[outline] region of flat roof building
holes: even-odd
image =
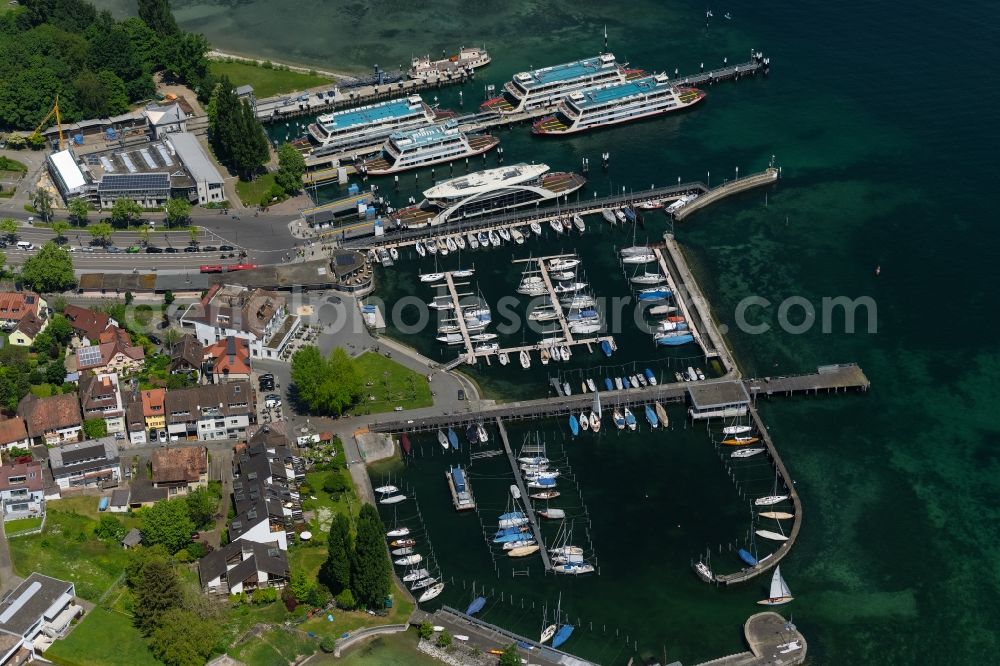
[[[218,202],[225,199],[224,180],[206,153],[195,135],[187,132],[173,132],[167,138],[167,142],[171,145],[193,181],[198,203],[202,205],[212,202]]]

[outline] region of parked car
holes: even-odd
[[[164,252],[163,248],[162,248],[155,246],[150,245],[146,247],[146,253],[162,253]]]
[[[138,253],[140,252],[140,248],[135,245],[131,245],[133,246],[129,246],[126,250],[127,253]]]
[[[199,250],[197,246],[188,246],[184,248],[184,252],[187,253],[191,253],[198,252]]]
[[[234,246],[230,245],[220,245],[219,247],[220,251],[227,252],[235,250]]]
[[[109,253],[120,253],[124,251],[122,249],[118,247],[113,245],[109,245],[104,249]]]
[[[206,252],[215,252],[219,251],[219,247],[208,245],[210,246],[205,246],[201,247],[201,251]]]
[[[177,253],[180,251],[176,248],[171,246],[167,246],[169,247],[164,248],[164,252],[169,253]]]
[[[265,408],[275,408],[281,406],[281,398],[276,394],[270,394],[266,396],[264,404]]]

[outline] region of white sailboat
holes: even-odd
[[[769,597],[770,598],[756,602],[760,605],[765,605],[769,606],[786,604],[794,599],[787,584],[781,575],[780,565],[775,567],[770,586]]]
[[[529,352],[526,350],[522,350],[519,355],[521,366],[525,369],[529,369],[531,364]]]
[[[729,435],[733,435],[742,434],[750,431],[752,426],[746,425],[735,425],[723,428],[723,433]]]

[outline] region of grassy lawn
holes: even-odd
[[[431,387],[424,376],[380,354],[368,351],[355,359],[356,366],[361,374],[369,398],[374,397],[374,400],[365,399],[351,410],[351,415],[373,414],[391,411],[398,405],[406,409],[432,406]]]
[[[414,604],[405,599],[398,590],[394,590],[393,595],[394,604],[388,616],[371,615],[363,611],[348,611],[336,610],[332,611],[333,621],[328,621],[326,614],[317,615],[298,625],[301,630],[314,633],[321,638],[327,636],[340,637],[343,633],[369,627],[390,624],[401,624],[406,622],[413,610]]]
[[[261,199],[265,194],[275,183],[275,173],[268,173],[259,176],[254,180],[249,182],[241,180],[236,181],[236,190],[239,197],[244,204],[255,206],[261,203]]]
[[[149,651],[139,631],[134,627],[128,617],[97,607],[88,614],[72,631],[66,638],[55,642],[45,653],[45,657],[57,664],[68,666],[102,666],[109,665],[136,666],[156,666],[160,664]]]
[[[227,75],[235,87],[249,83],[254,89],[255,95],[258,99],[284,93],[299,91],[328,83],[330,79],[305,73],[275,69],[270,69],[253,64],[236,62],[210,61],[209,66],[210,73],[216,76]]]
[[[360,504],[351,483],[349,473],[338,466],[337,470],[309,472],[306,476],[306,483],[310,489],[309,494],[303,493],[302,502],[304,512],[311,511],[315,514],[310,526],[315,539],[320,545],[306,547],[312,550],[321,549],[325,553],[326,536],[329,532],[330,525],[335,514],[350,514],[353,522],[360,510]],[[336,474],[340,474],[346,479],[351,489],[335,498],[323,490],[323,486],[326,480]]]
[[[0,156],[0,172],[14,172],[19,174],[27,172],[27,166],[16,160],[4,156]]]
[[[75,581],[78,595],[84,599],[95,601],[110,587],[123,572],[127,557],[126,551],[117,543],[102,541],[94,536],[98,502],[96,497],[79,497],[48,502],[46,526],[41,534],[28,535],[10,541],[11,555],[16,573],[24,578],[34,571],[58,578]],[[135,519],[121,515],[123,521],[128,527],[135,526]]]
[[[42,517],[31,517],[4,522],[4,527],[5,533],[9,536],[13,536],[19,533],[36,529],[41,526],[42,521]]]
[[[416,628],[402,633],[383,635],[352,648],[338,660],[331,655],[320,655],[310,661],[310,666],[321,666],[335,663],[339,666],[395,666],[402,663],[408,666],[434,666],[442,663],[429,656],[417,651],[416,647],[418,640]]]
[[[318,639],[310,638],[298,632],[281,628],[273,628],[237,647],[230,649],[229,655],[250,666],[286,666],[299,656],[312,654],[318,650]]]

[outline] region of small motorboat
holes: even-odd
[[[509,355],[505,352],[500,352],[498,355],[499,363],[500,361],[501,366],[506,366],[509,362]]]
[[[794,515],[792,513],[776,511],[763,511],[758,514],[760,517],[772,519],[777,520],[789,520],[794,518]]]
[[[617,219],[613,211],[606,209],[602,209],[601,214],[604,220],[613,226],[616,226]]]
[[[578,214],[574,214],[572,217],[572,222],[575,227],[580,233],[584,233],[585,229],[585,223],[582,217]]]
[[[511,228],[511,235],[514,241],[517,245],[521,245],[525,243],[525,238],[521,231],[516,228]]]
[[[537,236],[541,236],[542,232],[541,225],[537,222],[531,222],[529,226],[532,232]]]
[[[568,382],[564,382],[562,387],[563,389],[564,395],[568,396],[572,394],[572,390],[570,385]]]
[[[482,423],[477,425],[477,431],[479,438],[480,442],[484,443],[488,443],[488,434]]]
[[[444,275],[441,273],[432,273],[428,274],[423,274],[419,275],[419,280],[426,283],[435,282],[440,280],[444,278]]]
[[[763,538],[775,541],[783,542],[788,540],[788,536],[774,531],[760,529],[755,531],[757,535]]]
[[[578,435],[580,430],[580,426],[578,421],[576,415],[572,414],[569,417],[569,426],[572,433],[574,437]]]
[[[391,485],[383,485],[375,488],[374,487],[374,491],[381,494],[392,494],[398,492],[398,487]]]
[[[731,455],[732,458],[747,458],[761,453],[765,451],[765,447],[751,447],[753,448],[740,449],[733,451]]]
[[[585,431],[589,430],[589,418],[586,412],[582,412],[578,420],[581,430]]]
[[[656,413],[662,427],[667,428],[669,423],[667,414],[665,409],[659,401],[655,401],[654,405]]]
[[[429,601],[440,595],[444,591],[445,583],[439,582],[429,588],[421,594],[417,601],[421,603]]]
[[[601,427],[601,421],[599,417],[596,412],[592,411],[589,416],[589,421],[591,430],[595,433],[599,432]]]
[[[568,345],[564,345],[559,348],[561,357],[564,362],[568,362],[571,356],[571,352]]]
[[[402,527],[400,528],[396,528],[392,530],[386,532],[386,537],[390,538],[406,536],[410,533],[409,527]]]
[[[466,249],[466,241],[460,232],[454,236],[454,241],[458,248],[458,249],[462,250]]]
[[[576,267],[581,263],[579,259],[572,258],[568,259],[564,258],[558,258],[550,261],[548,268],[553,271],[564,270],[568,270]]]
[[[436,582],[436,578],[428,576],[418,580],[410,587],[411,591],[415,591],[421,589],[423,589],[432,585]]]
[[[416,241],[414,245],[416,251],[420,257],[426,257],[426,250],[424,246],[420,241]]]
[[[434,241],[429,238],[426,243],[426,248],[427,252],[431,255],[436,255],[438,251],[438,247]]]
[[[615,425],[619,430],[623,430],[626,426],[626,422],[624,418],[617,408],[613,412],[613,421]]]
[[[641,373],[633,376],[637,378],[639,382],[642,387],[647,387],[648,385],[648,380],[646,379],[644,374]]]
[[[537,513],[542,517],[546,519],[553,520],[557,520],[565,518],[565,512],[563,509],[553,508],[546,508],[548,509],[539,510]]]
[[[480,244],[484,249],[490,247],[490,241],[488,233],[484,232],[479,232],[477,237]]]
[[[789,495],[772,495],[758,498],[754,500],[755,506],[770,506],[779,503],[788,499]]]
[[[541,500],[547,500],[554,499],[560,496],[560,492],[553,490],[547,490],[541,492],[530,495],[530,499]]]
[[[425,569],[416,569],[418,570],[413,570],[404,575],[401,579],[405,582],[413,582],[417,581],[422,580],[429,577],[429,572]]]
[[[447,435],[443,431],[439,429],[437,432],[438,441],[443,449],[447,450],[450,446]]]
[[[617,376],[614,378],[615,388],[618,390],[622,390],[624,386],[622,380],[622,378]]]
[[[530,360],[530,353],[526,350],[522,350],[519,354],[520,363],[524,369],[529,369],[531,361]]]
[[[628,222],[634,223],[637,219],[637,214],[630,206],[626,206],[621,209],[624,215]]]
[[[650,368],[644,368],[644,375],[650,385],[655,386],[657,385],[657,380],[653,372]]]
[[[745,433],[751,431],[751,426],[747,425],[738,425],[734,426],[728,426],[723,429],[722,433],[729,435],[737,435]]]
[[[624,416],[625,422],[631,432],[637,430],[637,422],[635,417],[628,407],[624,407]]]
[[[390,251],[389,252],[390,256],[393,261],[398,261],[399,257],[399,253],[397,249],[398,248],[393,247],[388,250]]]
[[[629,378],[632,388],[639,388],[641,383],[638,377],[638,376],[633,374]]]
[[[550,360],[550,353],[548,348],[543,347],[540,351],[540,359],[542,364],[547,365]]]
[[[498,233],[501,239],[505,242],[510,242],[512,238],[509,229],[505,227],[501,227],[498,229]]]
[[[610,342],[607,340],[601,340],[601,348],[606,357],[611,357],[613,352]]]
[[[616,210],[614,213],[616,218],[619,223],[624,224],[625,224],[626,220],[625,214],[620,210]]]
[[[474,445],[479,442],[478,434],[475,426],[469,426],[466,432],[466,437],[470,444]]]
[[[467,240],[469,248],[474,250],[479,248],[479,242],[474,233],[470,231],[467,234]]]
[[[439,253],[443,256],[447,256],[450,251],[448,245],[444,239],[439,238],[437,241],[437,248]],[[451,245],[454,245],[453,241]]]
[[[699,380],[705,380],[706,378],[705,374],[704,373],[701,368],[695,368]]]
[[[514,548],[508,551],[508,556],[513,558],[526,557],[536,553],[540,550],[540,546],[536,544],[531,545],[527,545]]]
[[[447,237],[445,242],[446,244],[446,249],[450,252],[455,252],[459,249],[453,237]]]
[[[387,505],[396,504],[403,501],[407,499],[407,496],[400,494],[383,497],[379,501],[380,504]]]
[[[541,478],[528,481],[527,486],[529,488],[546,490],[556,487],[557,483],[556,479],[552,478]]]
[[[423,559],[422,555],[418,554],[412,554],[398,559],[393,562],[399,566],[408,566],[420,563]]]
[[[587,378],[586,382],[587,386],[591,392],[596,392],[597,390],[595,382],[592,378]]]
[[[715,577],[709,566],[705,563],[701,561],[697,561],[693,566],[696,573],[703,581],[711,583],[715,581]]]

